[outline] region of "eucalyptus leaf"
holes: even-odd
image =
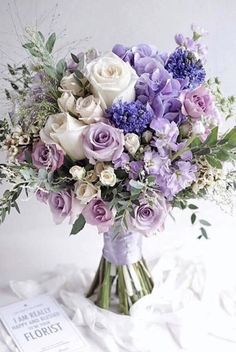
[[[208,239],[208,235],[206,229],[202,227],[200,229],[201,233],[201,237],[205,237],[204,238]]]
[[[56,80],[57,78],[57,73],[55,69],[56,68],[54,68],[51,66],[44,66],[44,69],[47,75],[52,78]]]
[[[39,31],[37,32],[39,36],[44,43],[45,39],[41,31]]]
[[[56,38],[56,34],[54,33],[52,33],[49,37],[46,43],[46,48],[49,53],[51,53],[55,44]]]
[[[189,209],[194,210],[198,209],[198,206],[197,206],[193,204],[189,204],[188,207]]]
[[[59,75],[63,75],[67,67],[66,61],[63,59],[62,59],[57,63],[56,68],[56,70]]]
[[[78,64],[79,63],[79,59],[75,54],[71,53],[71,56],[74,62]]]
[[[199,221],[202,225],[207,226],[211,226],[211,224],[207,221],[203,219],[200,219]]]
[[[131,187],[139,190],[143,189],[144,186],[143,183],[142,183],[139,181],[134,180],[130,180],[129,183]]]
[[[195,213],[194,212],[191,216],[191,223],[194,224],[196,220],[197,217]]]

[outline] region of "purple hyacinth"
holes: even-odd
[[[121,129],[126,133],[131,133],[133,132],[139,135],[145,131],[148,127],[152,120],[154,116],[152,110],[148,108],[148,106],[143,105],[140,101],[136,101],[129,103],[120,101],[116,103],[106,110],[106,116],[117,128]]]
[[[157,63],[164,65],[167,59],[167,54],[163,53],[159,55],[157,49],[155,46],[147,44],[140,44],[136,46],[130,47],[125,46],[121,44],[117,44],[113,47],[112,51],[124,61],[129,63],[136,71],[138,75],[145,73],[152,73],[157,67]]]
[[[181,47],[175,50],[175,52],[170,55],[168,60],[165,66],[168,72],[172,73],[174,78],[181,80],[185,82],[185,88],[191,88],[197,86],[204,82],[206,74],[205,70],[202,63],[200,59],[197,59],[194,53]]]

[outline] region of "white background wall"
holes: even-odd
[[[161,51],[172,50],[175,46],[173,38],[176,32],[190,34],[190,23],[198,23],[210,32],[206,40],[209,47],[208,74],[221,77],[225,93],[236,94],[235,84],[236,80],[236,1],[232,0],[112,0],[61,0],[57,1],[51,0],[0,0],[0,65],[1,77],[5,75],[4,64],[22,61],[27,56],[20,46],[21,35],[24,27],[36,25],[42,32],[57,31],[59,38],[57,45],[58,57],[68,52],[68,45],[75,52],[84,47],[95,46],[101,50],[110,50],[114,44],[119,42],[130,45],[144,42],[156,44]],[[70,227],[65,223],[59,227],[54,225],[48,208],[33,199],[27,200],[21,199],[21,216],[13,212],[0,228],[0,305],[10,300],[5,287],[10,279],[24,279],[36,277],[39,273],[48,270],[53,270],[58,263],[73,263],[82,268],[95,268],[98,262],[102,245],[102,238],[98,236],[93,228],[88,227],[78,236],[69,238]],[[213,224],[209,232],[211,240],[202,242],[201,246],[216,272],[222,267],[226,270],[235,264],[234,259],[236,239],[236,219],[225,214],[216,205],[206,202],[201,202],[201,215]],[[166,231],[157,237],[145,240],[144,247],[146,257],[151,261],[165,249],[198,236],[198,229],[190,226],[189,213],[175,211],[176,223],[169,219],[166,225]],[[1,101],[0,111],[5,112],[5,105]],[[232,274],[234,269],[229,269],[228,278]],[[1,87],[5,84],[2,79]]]

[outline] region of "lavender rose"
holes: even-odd
[[[62,150],[58,149],[56,145],[54,144],[44,144],[43,142],[39,141],[34,146],[32,156],[32,161],[34,166],[39,169],[45,169],[49,171],[53,171],[53,172],[62,166],[64,161],[64,153]]]
[[[48,201],[53,217],[55,223],[58,224],[62,223],[65,218],[69,215],[71,215],[73,199],[70,191],[61,191],[59,192],[50,192],[48,199]]]
[[[134,218],[130,215],[128,220],[130,227],[146,236],[150,235],[157,230],[161,232],[164,228],[164,224],[167,213],[167,206],[165,200],[161,198],[157,202],[156,204],[151,206],[147,203],[143,203],[134,209]]]
[[[83,215],[87,223],[92,225],[96,225],[99,233],[103,233],[108,231],[113,222],[114,221],[112,212],[109,209],[107,205],[103,200],[99,199],[93,199],[85,206],[82,212]]]
[[[115,128],[102,122],[89,125],[88,129],[84,132],[83,145],[85,155],[89,160],[90,163],[94,164],[98,161],[110,161],[118,159],[121,155],[123,151],[124,141],[124,136],[121,130]]]
[[[188,91],[181,96],[182,102],[183,100],[182,112],[184,115],[192,117],[194,119],[201,119],[202,116],[210,116],[215,115],[216,109],[214,102],[214,99],[209,90],[203,86],[200,86],[195,89],[190,91]]]

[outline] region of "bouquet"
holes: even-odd
[[[4,91],[12,107],[8,117],[1,120],[0,131],[1,148],[7,152],[6,164],[1,164],[0,177],[13,186],[4,192],[0,202],[0,218],[2,223],[13,207],[19,212],[17,200],[22,192],[34,192],[38,200],[48,205],[56,225],[68,218],[72,225],[71,235],[77,234],[87,224],[95,225],[99,233],[104,234],[104,247],[101,261],[88,295],[93,296],[100,307],[109,308],[113,289],[119,298],[120,311],[128,315],[130,306],[142,297],[152,292],[153,282],[141,250],[142,238],[163,230],[166,218],[174,207],[193,209],[192,223],[200,222],[200,237],[207,237],[206,227],[210,224],[204,219],[198,220],[195,210],[197,206],[189,202],[194,199],[230,194],[235,190],[236,127],[224,133],[219,129],[226,118],[232,117],[234,97],[223,97],[218,79],[206,79],[205,63],[206,59],[206,47],[202,42],[204,31],[192,25],[192,37],[185,37],[181,34],[175,35],[176,47],[171,53],[158,52],[156,46],[145,44],[129,47],[119,44],[115,45],[111,51],[104,53],[91,49],[85,52],[71,53],[71,58],[63,58],[56,62],[53,52],[56,36],[54,32],[47,40],[41,32],[29,30],[26,34],[27,41],[23,46],[30,54],[29,62],[18,66],[8,65],[10,88]]]

